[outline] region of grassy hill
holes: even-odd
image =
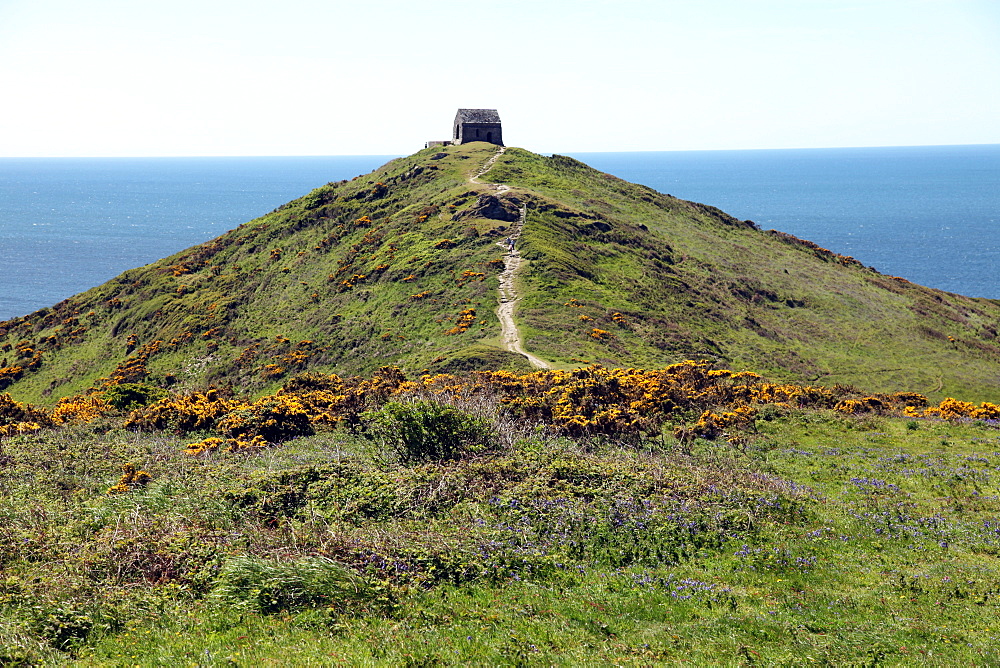
[[[580,344],[579,327],[559,306],[575,297],[584,307],[573,312],[588,315],[616,336],[602,347],[591,344],[584,354],[605,364],[646,365],[670,362],[678,356],[718,360],[730,368],[751,369],[776,378],[859,384],[867,388],[889,390],[908,389],[932,394],[963,392],[995,398],[998,386],[997,302],[944,293],[881,274],[849,258],[780,232],[760,231],[713,208],[676,199],[593,170],[570,158],[546,158],[516,151],[501,158],[489,177],[525,190],[531,208],[523,250],[535,262],[521,314],[529,333],[528,348],[563,360]],[[620,311],[630,325],[617,328],[611,314]]]
[[[496,315],[498,274],[504,269],[502,241],[520,205],[528,207],[519,249],[527,260],[517,278],[523,300],[516,311],[527,349],[559,368],[601,365],[656,367],[687,358],[709,359],[728,367],[759,371],[777,379],[858,384],[873,390],[907,390],[981,400],[1000,399],[999,304],[925,288],[860,265],[856,261],[779,232],[761,230],[709,206],[683,201],[599,172],[569,158],[508,149],[482,180],[507,183],[512,189],[498,195],[491,186],[468,181],[496,151],[494,146],[480,143],[421,151],[349,181],[329,184],[216,239],[123,275],[52,307],[0,324],[0,386],[23,400],[50,401],[110,382],[144,381],[180,388],[229,385],[250,393],[270,390],[298,371],[365,373],[393,364],[410,374],[476,368],[527,369],[525,359],[501,349]]]

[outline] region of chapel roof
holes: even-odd
[[[500,118],[496,109],[459,109],[456,116],[455,123],[501,123]]]

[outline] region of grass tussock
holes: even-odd
[[[385,587],[380,588],[343,565],[324,557],[307,557],[284,562],[246,555],[241,555],[228,560],[220,570],[212,595],[224,604],[262,614],[269,614],[321,607],[335,613],[382,613],[391,607],[392,599]]]

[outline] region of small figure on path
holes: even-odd
[[[509,252],[512,253],[514,252],[515,242],[514,238],[512,237],[508,237],[506,241],[509,249]]]

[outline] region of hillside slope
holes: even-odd
[[[332,183],[215,239],[121,276],[48,309],[0,324],[0,388],[22,399],[52,401],[107,382],[147,381],[186,388],[228,383],[252,393],[274,387],[290,374],[313,369],[351,375],[394,364],[409,373],[487,368],[528,369],[527,360],[502,349],[497,315],[498,276],[504,269],[503,242],[523,205],[528,210],[518,248],[524,260],[515,280],[521,300],[516,314],[526,349],[559,369],[587,364],[657,367],[685,358],[712,359],[727,367],[759,371],[773,378],[823,383],[855,383],[874,390],[908,390],[994,401],[1000,398],[1000,303],[918,287],[801,240],[737,220],[712,207],[680,200],[599,172],[569,158],[507,148],[481,180],[506,183],[507,189],[469,181],[495,153],[495,146],[479,143],[417,152],[350,181]]]

